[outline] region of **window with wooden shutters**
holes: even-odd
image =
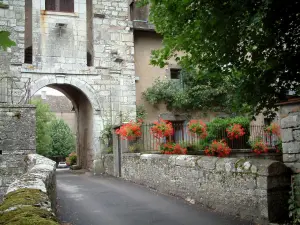
[[[67,12],[74,12],[74,0],[46,0],[45,9],[49,11]]]

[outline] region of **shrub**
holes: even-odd
[[[66,161],[67,165],[72,166],[72,165],[76,165],[77,161],[77,154],[74,152],[73,152],[68,155],[70,156],[66,158]]]
[[[187,154],[192,155],[198,155],[206,149],[209,145],[209,141],[206,139],[202,140],[200,140],[193,143],[189,142],[180,142],[180,144],[182,147],[187,149]]]
[[[132,121],[126,124],[124,124],[120,127],[121,128],[116,130],[116,134],[120,135],[124,140],[135,140],[139,137],[140,137],[142,133],[141,131],[141,127],[142,121],[140,120],[137,122],[132,122]]]
[[[150,128],[151,130],[151,132],[155,138],[159,139],[165,137],[167,137],[173,135],[174,131],[173,127],[171,122],[161,119],[158,121],[154,122],[154,125]]]
[[[282,146],[282,140],[280,139],[279,138],[275,145],[276,151],[277,153],[281,152],[282,154],[282,149],[283,151]]]
[[[134,153],[138,153],[142,151],[143,149],[143,144],[139,143],[139,142],[135,140],[133,141],[129,141],[128,144],[128,148],[130,152]]]
[[[249,140],[250,134],[250,120],[246,117],[234,117],[232,118],[217,118],[213,120],[207,124],[208,135],[207,138],[209,141],[218,140],[222,140],[222,139],[226,140],[229,145],[232,148],[236,148],[238,145],[238,148],[246,148],[250,147],[247,141]],[[242,142],[238,140],[228,141],[229,139],[225,129],[229,129],[232,124],[237,124],[241,125],[244,130],[245,134],[243,136]]]
[[[201,120],[191,120],[188,124],[188,129],[191,134],[197,136],[202,139],[205,139],[207,136],[207,125]]]
[[[180,144],[177,144],[169,142],[168,143],[164,143],[160,145],[160,149],[163,155],[164,154],[187,154],[187,149],[182,147]]]
[[[227,144],[224,140],[219,140],[221,141],[214,140],[205,150],[205,154],[208,156],[212,156],[225,157],[229,155],[231,151]]]
[[[222,139],[224,135],[224,130],[233,124],[238,124],[242,126],[244,128],[245,136],[249,137],[250,120],[246,117],[234,117],[232,118],[217,118],[213,120],[207,124],[208,130],[208,138],[211,140],[218,139]]]
[[[229,126],[230,127],[226,129],[227,135],[230,140],[237,139],[240,137],[244,136],[245,134],[244,128],[239,124],[233,124]]]

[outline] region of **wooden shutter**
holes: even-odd
[[[46,0],[45,3],[45,9],[49,11],[56,11],[56,9],[55,4],[56,0]]]
[[[60,0],[60,7],[59,11],[64,12],[74,12],[74,0]]]

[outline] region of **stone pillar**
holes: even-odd
[[[121,162],[122,146],[121,141],[122,143],[120,136],[116,134],[115,130],[121,127],[119,126],[115,127],[112,129],[113,139],[113,146],[114,164],[114,176],[119,177],[121,177]]]
[[[291,169],[293,173],[300,173],[300,98],[292,99],[286,102],[281,103],[280,106],[281,131],[282,136],[283,148],[283,162]]]

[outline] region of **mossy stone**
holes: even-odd
[[[10,193],[5,196],[5,199],[3,203],[2,203],[0,207],[0,211],[3,211],[11,207],[19,205],[35,205],[40,203],[49,201],[47,196],[46,193],[44,193],[37,189],[28,189],[24,188]]]
[[[3,203],[0,207],[0,225],[58,225],[57,219],[51,210],[50,211],[51,207],[47,208],[39,207],[44,204],[48,204],[49,199],[46,194],[37,189],[28,189],[24,188],[7,194]]]

